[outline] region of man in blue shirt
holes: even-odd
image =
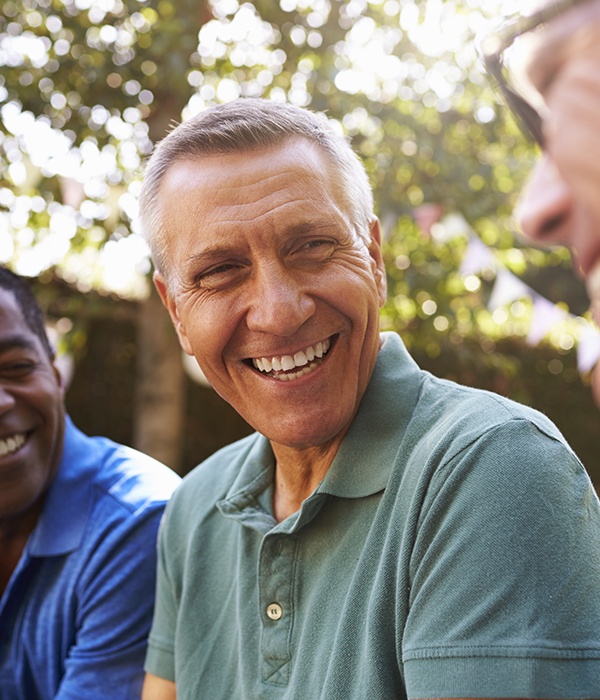
[[[180,480],[176,474],[151,458],[102,437],[90,438],[79,431],[65,413],[63,384],[45,330],[43,316],[26,280],[0,267],[0,700],[129,699],[139,696],[142,679],[142,665],[153,608],[156,532],[166,502]]]

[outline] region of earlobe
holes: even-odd
[[[163,277],[159,272],[155,271],[153,277],[154,284],[163,304],[169,313],[172,322],[178,337],[180,345],[186,354],[194,356],[185,329],[185,325],[179,316],[176,302],[170,293],[166,282]]]

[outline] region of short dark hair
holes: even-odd
[[[55,356],[55,352],[50,342],[46,331],[44,315],[33,292],[31,283],[25,278],[13,272],[6,267],[0,266],[0,288],[10,292],[14,297],[22,313],[24,319],[28,327],[40,340],[44,349],[51,361]]]

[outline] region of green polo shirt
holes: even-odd
[[[274,458],[267,439],[256,434],[218,452],[188,475],[168,505],[160,536],[157,604],[146,664],[148,672],[177,682],[178,700],[247,700],[295,699],[378,700],[449,697],[600,698],[600,508],[588,476],[555,427],[541,414],[500,397],[435,378],[417,367],[395,334],[384,334],[385,341],[358,413],[322,483],[294,515],[277,524],[271,510]]]

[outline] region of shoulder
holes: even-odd
[[[171,469],[151,457],[125,445],[118,444],[104,438],[96,438],[101,441],[104,458],[96,480],[96,486],[110,494],[110,496],[124,505],[134,510],[151,503],[166,503],[181,482],[181,478]]]
[[[404,475],[421,492],[435,493],[445,485],[452,488],[447,492],[478,498],[485,494],[498,500],[500,493],[509,494],[546,490],[563,496],[568,491],[578,500],[589,497],[593,492],[589,477],[582,463],[554,424],[540,412],[490,392],[462,386],[424,373],[419,397],[402,442],[402,467],[397,476]]]
[[[459,452],[485,439],[489,443],[500,441],[506,448],[511,449],[510,436],[527,435],[531,442],[531,449],[538,450],[543,444],[559,447],[576,458],[572,450],[556,426],[541,412],[491,392],[464,386],[423,373],[422,387],[413,418],[420,432],[430,441],[443,443],[446,450],[450,447]]]
[[[226,497],[239,481],[245,478],[244,470],[252,471],[257,464],[262,464],[260,458],[256,458],[257,453],[261,454],[267,449],[268,441],[257,432],[219,450],[197,466],[183,478],[181,485],[176,491],[167,506],[163,529],[165,537],[178,540],[181,532],[189,534],[216,515],[217,504]]]
[[[132,448],[115,442],[105,437],[90,437],[80,431],[71,423],[67,427],[63,460],[63,468],[71,477],[83,481],[88,480],[96,494],[96,500],[108,500],[118,507],[133,512],[152,506],[164,506],[182,480],[174,471],[151,457]]]
[[[265,439],[256,432],[242,439],[223,447],[198,465],[184,477],[174,497],[177,503],[182,504],[188,502],[212,504],[224,497],[228,492],[239,475],[241,467],[247,460],[252,450]]]

